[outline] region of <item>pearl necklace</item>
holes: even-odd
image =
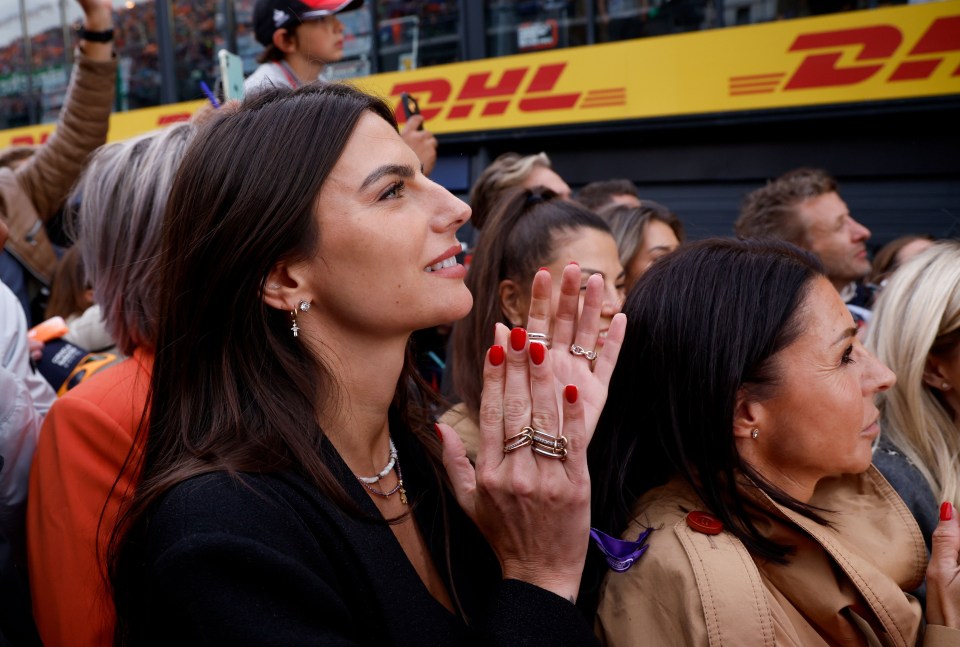
[[[390,449],[390,458],[388,464],[375,476],[369,477],[355,476],[363,487],[370,492],[384,498],[388,498],[399,491],[401,504],[406,505],[408,502],[402,479],[402,473],[396,448],[391,438],[389,439]],[[376,489],[373,484],[378,482],[388,474],[395,468],[396,469],[398,481],[396,485],[388,491],[380,490]]]
[[[359,476],[355,477],[361,482],[367,484],[373,484],[378,482],[393,470],[398,455],[395,445],[390,437],[389,442],[390,451],[388,464],[376,475],[369,477]]]

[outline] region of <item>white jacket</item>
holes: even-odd
[[[0,283],[0,455],[3,459],[3,465],[0,469],[0,529],[12,536],[22,532],[22,512],[26,499],[29,471],[43,418],[56,399],[54,390],[39,373],[35,372],[30,364],[26,320],[19,301],[6,285]]]

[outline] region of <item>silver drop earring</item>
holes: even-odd
[[[291,310],[292,327],[291,328],[293,335],[296,339],[298,336],[299,328],[297,323],[297,319],[296,310]]]
[[[758,428],[753,428],[751,432],[751,437],[754,441],[758,438],[759,434],[760,433]]]

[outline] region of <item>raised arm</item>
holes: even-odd
[[[89,154],[106,141],[110,113],[113,105],[117,64],[113,52],[113,42],[80,41],[80,51],[55,132],[43,147],[16,172],[18,182],[31,201],[39,218],[45,221],[59,208],[82,169]],[[110,0],[78,0],[84,11],[83,28],[89,32],[105,32],[113,26]]]

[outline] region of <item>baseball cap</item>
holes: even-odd
[[[276,30],[290,28],[300,23],[318,19],[344,11],[350,11],[362,7],[365,0],[256,0],[253,12],[253,22],[256,40],[265,46],[271,45],[273,39],[273,35]]]

